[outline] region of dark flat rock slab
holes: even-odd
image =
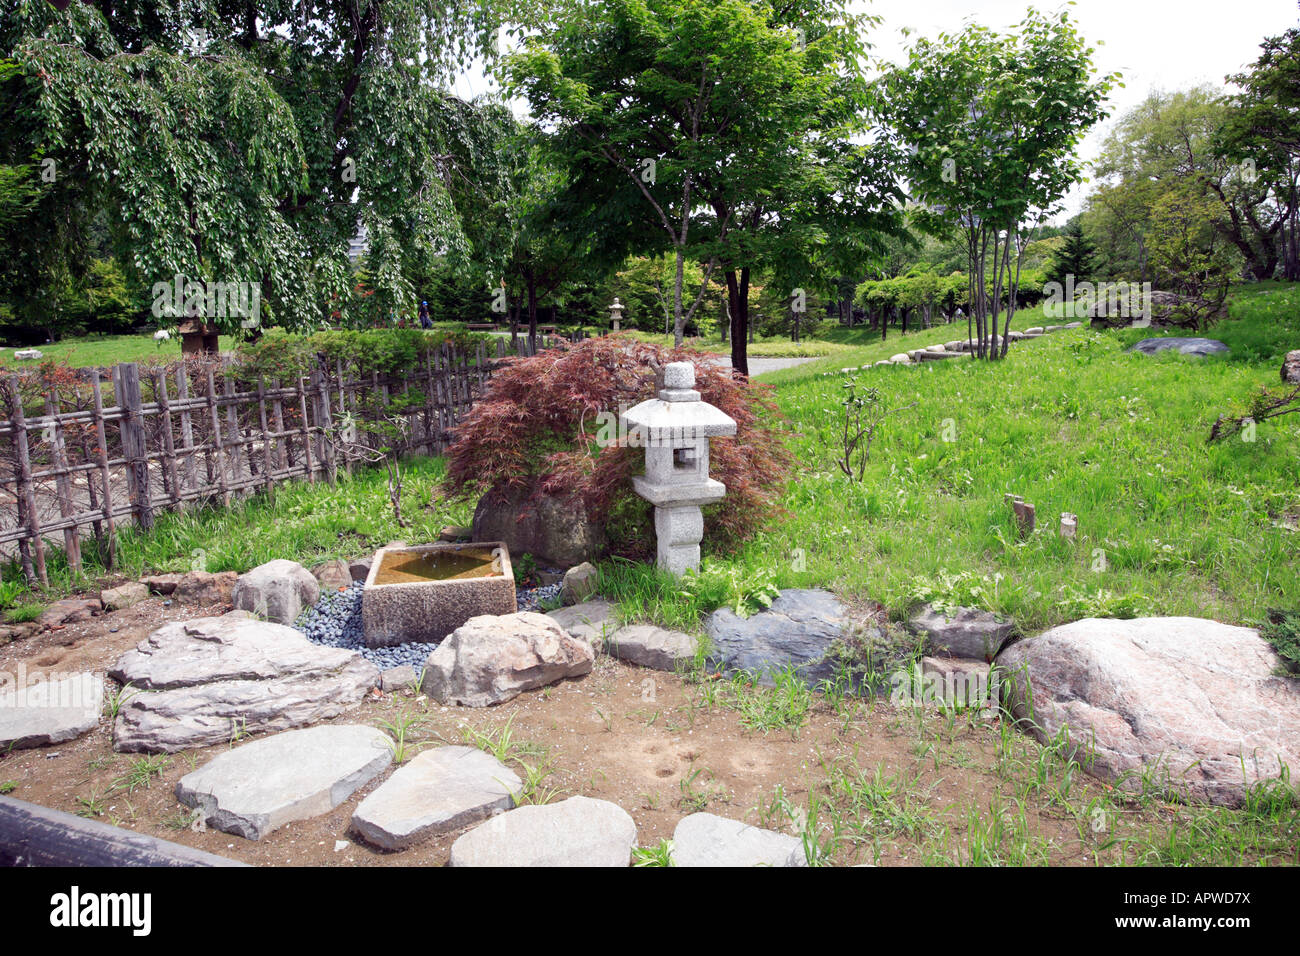
[[[1229,348],[1223,342],[1213,339],[1197,337],[1162,337],[1144,339],[1131,346],[1128,351],[1136,351],[1150,355],[1169,350],[1176,350],[1183,355],[1204,356],[1229,353]]]

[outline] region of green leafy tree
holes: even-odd
[[[435,0],[311,0],[292,4],[204,0],[180,6],[128,2],[114,5],[108,17],[100,6],[74,3],[61,12],[45,1],[23,0],[0,23],[0,46],[11,51],[20,72],[4,81],[3,111],[12,124],[5,151],[54,161],[54,193],[71,196],[88,215],[104,210],[113,224],[114,246],[145,289],[179,274],[206,287],[217,281],[255,284],[268,317],[284,325],[308,325],[325,320],[352,285],[347,243],[363,226],[370,244],[365,263],[380,313],[410,308],[413,274],[436,255],[461,255],[468,249],[449,183],[457,176],[491,175],[496,143],[479,110],[441,92],[440,79],[476,51],[488,53],[496,12],[488,3]],[[35,238],[57,257],[72,255],[80,237],[48,228]],[[220,316],[227,328],[240,322]]]
[[[1031,8],[1014,33],[1003,35],[971,22],[960,33],[919,40],[910,49],[907,63],[888,72],[886,106],[894,132],[909,152],[905,173],[913,198],[924,206],[917,219],[937,232],[959,229],[966,242],[972,330],[978,357],[998,358],[1006,355],[1029,226],[1058,211],[1061,199],[1082,174],[1075,150],[1083,134],[1106,115],[1103,104],[1115,76],[1095,77],[1091,50],[1065,13],[1046,15]]]

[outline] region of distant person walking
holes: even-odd
[[[427,330],[432,328],[432,323],[429,312],[427,301],[422,301],[418,310],[418,317],[421,328]]]

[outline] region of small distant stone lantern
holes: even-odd
[[[723,498],[726,485],[709,477],[709,438],[735,436],[738,424],[716,407],[702,401],[699,392],[694,389],[694,366],[689,362],[668,363],[663,372],[663,387],[656,398],[640,403],[622,415],[626,429],[645,449],[645,475],[633,478],[635,492],[655,506],[658,567],[678,576],[699,566],[703,524],[701,506]]]
[[[613,332],[619,332],[623,309],[625,308],[616,295],[613,303],[609,308],[611,315]]]

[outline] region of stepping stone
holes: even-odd
[[[37,618],[37,624],[48,627],[88,620],[102,609],[102,603],[99,598],[66,598],[50,604]]]
[[[10,689],[11,680],[0,681],[0,752],[51,745],[71,740],[94,729],[98,723],[104,698],[103,680],[87,672]]]
[[[362,700],[379,679],[379,669],[356,652],[314,644],[291,627],[231,615],[193,619],[165,625],[120,658],[108,674],[138,691],[118,712],[113,745],[119,751],[171,752],[228,742],[236,728],[249,733],[287,730],[336,717]]]
[[[637,834],[635,822],[621,807],[606,801],[577,796],[554,804],[524,806],[493,818],[458,838],[451,848],[450,866],[571,867],[625,867],[629,865]]]
[[[662,671],[677,671],[689,667],[694,661],[698,646],[697,638],[689,634],[648,625],[633,625],[619,629],[608,639],[607,650],[610,655],[633,664]]]
[[[756,674],[760,683],[772,685],[774,672],[793,667],[800,678],[813,688],[823,680],[835,680],[847,666],[853,670],[853,681],[858,687],[870,653],[871,668],[886,682],[888,673],[910,659],[918,639],[892,626],[883,626],[874,619],[856,620],[831,592],[813,589],[784,589],[767,610],[742,619],[729,608],[718,609],[707,618],[706,631],[710,641],[709,660],[725,673],[749,672]]]
[[[325,725],[277,734],[227,751],[184,777],[177,783],[176,798],[184,805],[197,808],[209,827],[257,841],[285,824],[326,814],[384,771],[393,759],[389,738],[376,728],[358,725]]]
[[[806,867],[806,855],[800,838],[770,830],[757,828],[738,821],[707,813],[694,813],[683,818],[675,828],[671,854],[674,864],[679,867]]]
[[[380,690],[386,693],[390,693],[414,687],[418,681],[418,675],[414,668],[409,665],[402,665],[385,669],[380,676]]]
[[[479,749],[465,746],[447,746],[422,752],[398,770],[376,790],[363,800],[352,816],[352,826],[367,842],[386,850],[402,850],[435,835],[463,827],[511,808],[523,785],[518,776],[495,758]]]
[[[909,619],[910,628],[925,638],[927,651],[936,655],[978,659],[991,662],[1014,630],[1014,623],[1002,620],[990,612],[968,607],[957,607],[949,611],[940,611],[928,604],[923,606]]]
[[[617,628],[618,621],[614,605],[607,600],[598,599],[550,611],[546,615],[554,620],[571,635],[586,641],[591,645],[595,653],[600,653],[604,648],[607,636]]]
[[[1130,352],[1135,351],[1150,355],[1169,350],[1175,350],[1184,355],[1203,356],[1228,353],[1230,348],[1221,341],[1199,337],[1167,337],[1143,339],[1126,350]]]
[[[1253,629],[1185,616],[1123,620],[1090,618],[1059,626],[1005,648],[997,659],[1003,669],[1000,681],[1016,717],[1033,717],[1028,729],[1043,742],[1065,730],[1087,771],[1132,793],[1142,788],[1144,774],[1154,786],[1167,788],[1182,798],[1225,806],[1240,806],[1249,787],[1300,767],[1300,697],[1294,677],[1281,676],[1281,661],[1274,648]]]

